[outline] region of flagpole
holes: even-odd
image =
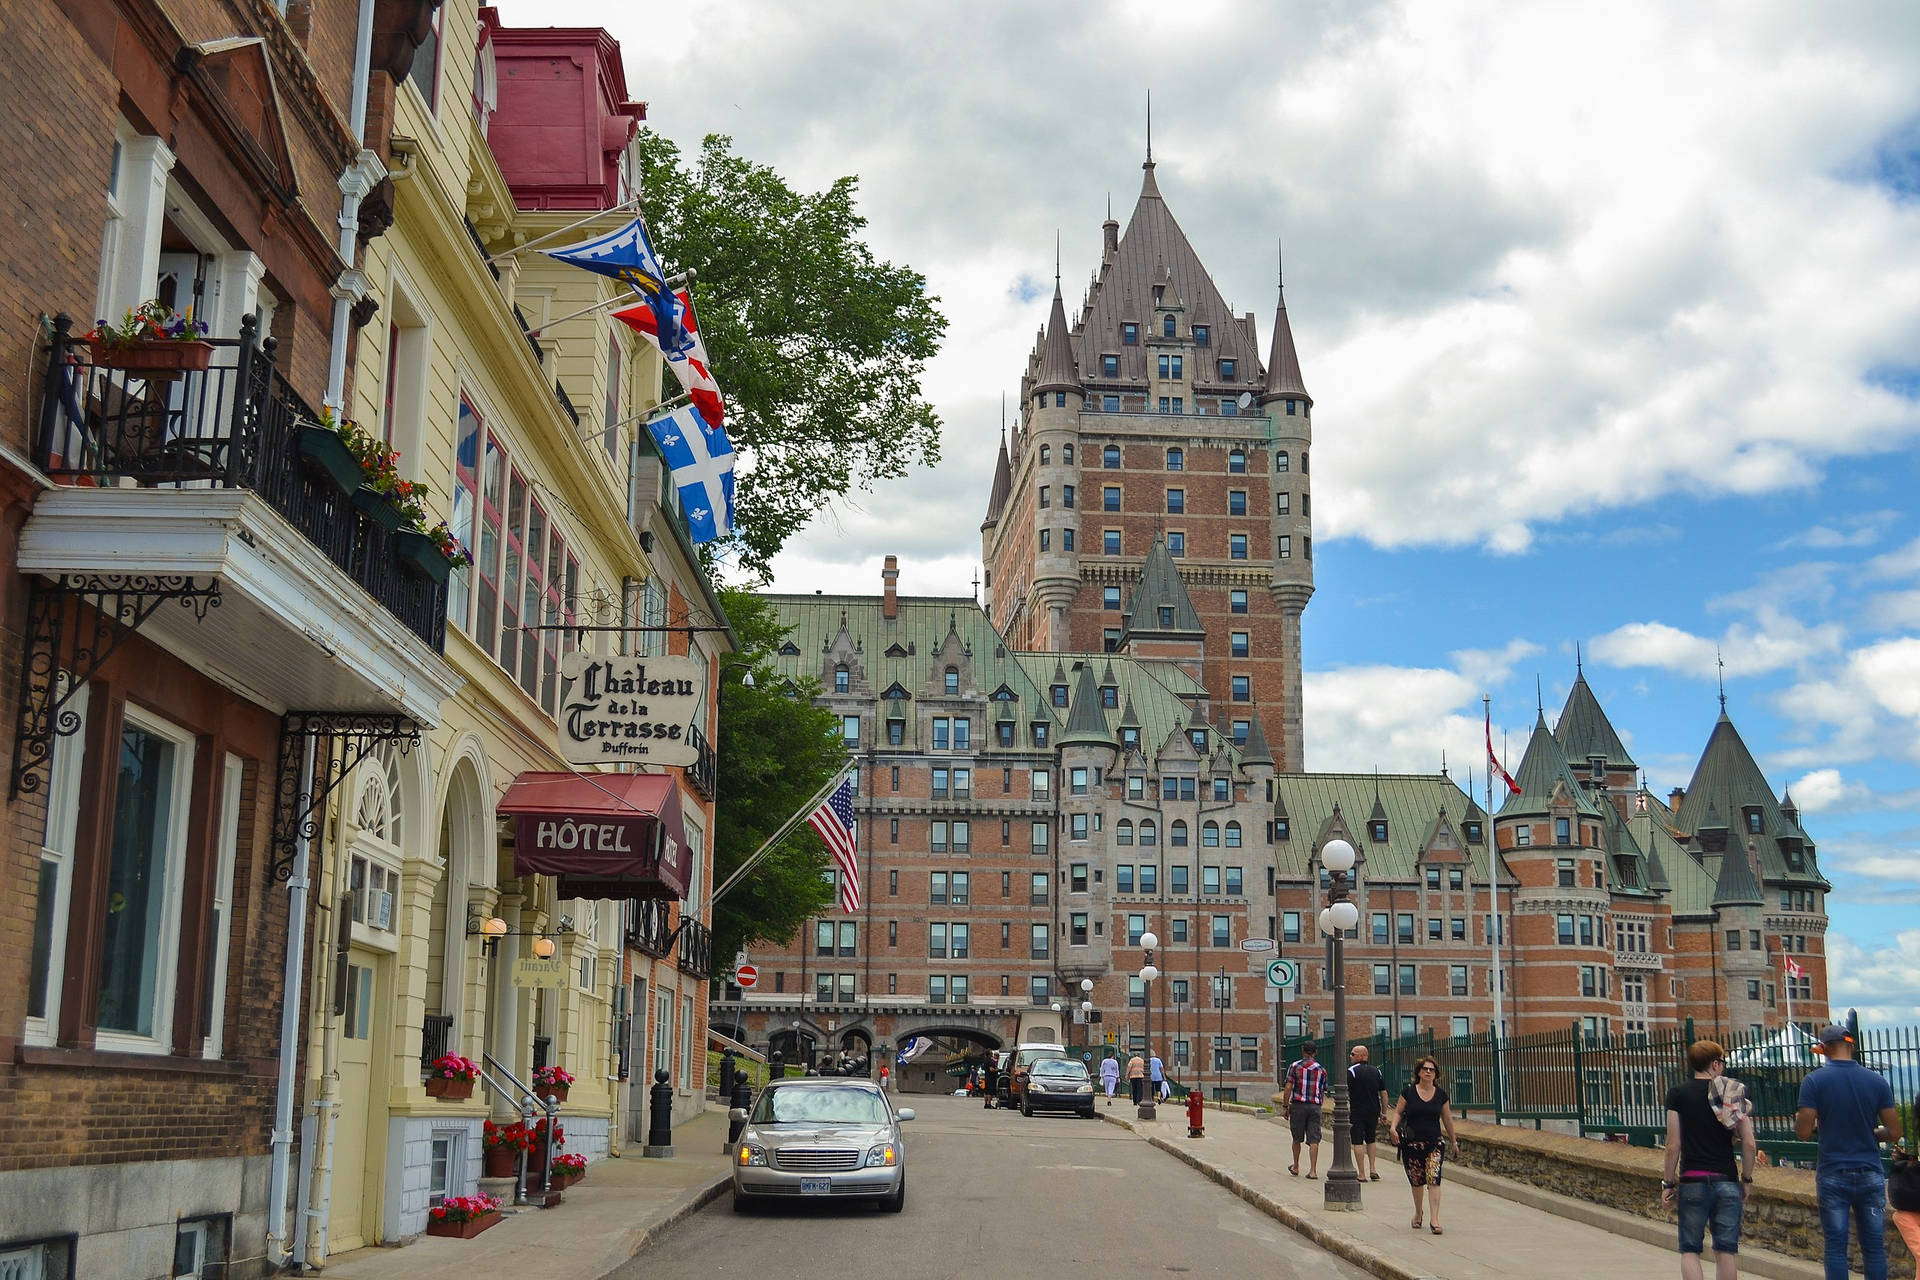
[[[1498,870],[1499,858],[1497,842],[1494,837],[1492,790],[1493,764],[1490,741],[1490,695],[1483,695],[1489,757],[1485,789],[1487,808],[1490,895],[1492,903],[1491,938],[1492,943],[1494,1028],[1496,1045],[1504,1030],[1503,973],[1501,963],[1500,939],[1504,931],[1500,911],[1498,887]]]
[[[1792,1041],[1791,1031],[1794,1027],[1792,1011],[1793,985],[1793,978],[1785,966],[1792,963],[1783,949],[1783,967],[1782,980],[1786,990],[1786,1011],[1788,1035],[1787,1040],[1790,1045]]]
[[[561,317],[547,321],[540,326],[527,331],[528,337],[537,337],[550,328],[606,308],[619,305],[630,300],[643,300],[637,292],[630,289],[627,293],[603,300]],[[698,277],[695,268],[689,268],[683,272],[667,278],[663,285],[669,289],[690,283]]]
[[[703,906],[703,910],[709,910],[772,851],[774,847],[787,837],[817,809],[819,805],[858,765],[858,760],[850,760],[833,777],[807,801],[734,872],[725,882],[715,889]]]
[[[637,211],[641,203],[640,197],[636,195],[618,205],[591,213],[577,221],[523,243],[484,258],[483,262],[490,264],[499,260],[512,257],[537,245],[565,234],[605,216],[630,211]]]

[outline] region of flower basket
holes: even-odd
[[[488,1178],[510,1178],[514,1176],[517,1162],[518,1151],[510,1146],[494,1146],[485,1148],[483,1152],[484,1176]]]
[[[361,484],[363,473],[361,464],[339,432],[322,425],[302,422],[299,427],[297,446],[300,457],[310,473],[327,482],[342,493],[353,493]]]
[[[466,1240],[470,1239],[498,1224],[503,1217],[497,1210],[459,1222],[434,1221],[429,1219],[425,1234]]]
[[[156,339],[125,344],[89,342],[92,352],[91,361],[95,366],[136,372],[174,374],[189,371],[204,371],[209,367],[214,348],[210,342]]]
[[[452,1101],[466,1100],[472,1097],[474,1089],[474,1081],[470,1079],[431,1077],[425,1081],[426,1091],[429,1097]]]
[[[568,1097],[570,1086],[562,1084],[536,1086],[538,1094],[543,1099],[550,1096],[558,1103],[565,1103]]]
[[[362,485],[353,492],[352,499],[354,506],[368,517],[372,523],[390,534],[399,529],[404,519],[403,513],[384,495],[370,486]]]
[[[395,555],[401,567],[415,576],[427,579],[437,584],[444,584],[450,576],[453,566],[437,544],[427,534],[411,529],[401,529],[396,532]]]

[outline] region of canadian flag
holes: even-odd
[[[670,351],[660,340],[658,316],[650,305],[644,305],[613,312],[612,317],[636,330],[662,350],[663,357],[707,424],[716,428],[724,428],[725,410],[720,388],[709,367],[707,351],[698,329],[689,294],[684,289],[674,292],[685,338]]]
[[[1486,714],[1486,747],[1488,764],[1492,776],[1498,778],[1505,783],[1511,793],[1518,794],[1523,790],[1504,768],[1495,756],[1491,741],[1490,705]]]
[[[1804,978],[1805,972],[1790,955],[1785,960],[1785,973],[1791,979],[1799,979]]]

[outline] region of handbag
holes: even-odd
[[[1730,1077],[1721,1075],[1714,1078],[1709,1085],[1709,1102],[1716,1119],[1728,1130],[1737,1130],[1741,1120],[1751,1118],[1753,1107],[1744,1085]]]

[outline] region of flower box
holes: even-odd
[[[312,423],[300,423],[297,443],[299,455],[309,471],[343,493],[353,493],[360,486],[363,475],[362,465],[339,433],[327,427]]]
[[[518,1150],[511,1146],[492,1146],[484,1149],[483,1154],[484,1175],[488,1178],[510,1178],[515,1176],[518,1154]]]
[[[438,1077],[429,1077],[425,1082],[428,1097],[454,1101],[470,1099],[473,1095],[475,1082],[471,1079]]]
[[[556,1103],[566,1103],[569,1094],[570,1086],[563,1084],[553,1084],[551,1085],[536,1085],[536,1094],[543,1099],[551,1096]]]
[[[502,1216],[497,1210],[459,1222],[449,1222],[429,1220],[425,1234],[460,1239],[471,1239],[501,1222]]]
[[[353,491],[352,499],[355,507],[367,516],[372,523],[390,534],[399,529],[404,519],[403,513],[383,494],[370,486],[362,485]]]
[[[187,371],[204,371],[209,367],[214,348],[211,343],[204,341],[156,339],[125,344],[90,342],[94,366],[135,372],[174,374]]]
[[[395,555],[402,568],[413,575],[443,584],[448,580],[453,566],[446,556],[428,535],[411,529],[401,529],[396,532]]]

